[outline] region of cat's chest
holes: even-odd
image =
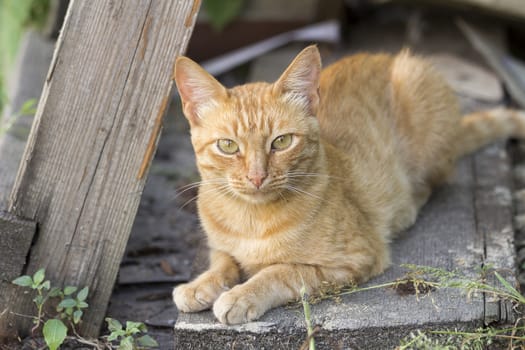
[[[258,238],[232,236],[227,234],[214,234],[209,236],[209,241],[210,247],[224,251],[233,256],[242,266],[263,265],[268,265],[278,263],[284,263],[291,262],[298,258],[295,249],[296,245],[283,242],[282,237]],[[286,234],[282,233],[283,237]]]
[[[208,236],[208,242],[211,248],[220,250],[226,252],[231,255],[242,265],[269,264],[290,262],[297,259],[298,255],[296,247],[300,246],[300,242],[297,242],[299,233],[303,231],[301,223],[295,220],[274,218],[273,220],[262,220],[245,216],[241,216],[233,217],[228,220],[223,220],[224,218],[205,216],[202,221]]]

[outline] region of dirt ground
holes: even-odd
[[[144,321],[163,349],[174,349],[172,329],[178,314],[171,299],[172,289],[176,284],[190,280],[192,261],[195,256],[198,244],[204,239],[199,227],[195,204],[196,189],[190,185],[199,179],[190,142],[188,126],[180,110],[180,104],[175,97],[165,121],[163,133],[135,222],[107,315],[120,320]],[[413,9],[397,6],[369,13],[364,17],[347,25],[345,41],[338,47],[320,45],[324,61],[329,62],[344,55],[359,51],[380,51],[395,52],[407,45],[415,52],[425,54],[448,53],[486,67],[483,61],[464,38],[454,23],[455,12],[426,9]],[[485,29],[501,44],[505,44],[506,34],[500,21],[489,17],[481,18],[464,12],[463,17],[470,17],[482,22]],[[250,68],[249,64],[219,78],[228,86],[243,82]],[[465,109],[479,109],[488,104],[483,101],[463,96],[462,101]]]

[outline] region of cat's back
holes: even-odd
[[[408,171],[426,178],[426,169],[433,173],[436,167],[444,169],[453,150],[451,146],[457,137],[456,132],[460,115],[456,97],[442,77],[427,59],[412,54],[406,49],[396,55],[382,54],[359,54],[347,57],[329,66],[322,71],[320,81],[320,106],[318,115],[323,137],[338,148],[353,155],[360,154],[365,162],[376,155],[379,162],[395,154]],[[442,155],[443,167],[435,156]]]
[[[328,66],[322,70],[320,77],[320,83],[321,101],[325,102],[338,101],[342,102],[349,99],[356,102],[361,102],[372,94],[375,95],[384,89],[388,82],[392,64],[394,57],[388,54],[377,54],[361,53],[345,57]],[[329,107],[324,103],[322,107]]]
[[[323,138],[341,150],[354,153],[357,147],[360,152],[387,149],[403,146],[402,143],[409,142],[404,146],[413,146],[424,147],[426,136],[423,130],[429,127],[431,131],[442,131],[433,129],[449,128],[450,122],[450,106],[455,106],[455,101],[449,89],[428,61],[420,57],[412,55],[407,49],[395,55],[362,53],[346,57],[328,66],[321,72],[319,85],[320,101],[318,116]]]
[[[321,126],[322,133],[325,138],[340,148],[346,149],[350,147],[346,143],[369,132],[370,127],[374,124],[374,129],[383,124],[388,123],[385,119],[385,111],[389,109],[389,80],[393,57],[386,54],[368,54],[364,53],[346,57],[328,66],[322,71],[320,79],[320,106],[318,116]]]

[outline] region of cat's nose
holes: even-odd
[[[258,189],[260,188],[267,176],[267,174],[253,174],[255,175],[251,175],[247,176],[248,180]]]

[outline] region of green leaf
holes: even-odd
[[[120,329],[122,330],[116,330],[110,333],[110,335],[108,337],[108,341],[112,341],[117,339],[126,335],[124,330]]]
[[[33,281],[35,286],[39,285],[44,281],[45,275],[45,269],[43,268],[35,272],[35,273],[33,276]]]
[[[89,288],[87,286],[83,288],[83,289],[78,292],[77,296],[77,300],[80,301],[85,301],[87,298],[89,290]]]
[[[77,291],[78,288],[74,286],[66,286],[64,289],[64,295],[68,296],[72,294]]]
[[[33,301],[37,306],[41,306],[42,305],[44,301],[44,297],[41,295],[37,295],[33,300]]]
[[[108,329],[112,332],[120,330],[122,330],[122,325],[118,320],[111,318],[108,317],[104,320],[106,321],[108,325]]]
[[[28,287],[32,286],[33,282],[32,278],[30,276],[24,275],[25,276],[21,276],[12,281],[13,284],[24,287]]]
[[[133,350],[133,338],[130,336],[123,338],[120,342],[118,349],[119,350]]]
[[[146,332],[147,330],[146,325],[145,327],[144,323],[140,322],[127,321],[126,324],[126,332],[129,334],[134,334],[142,332]]]
[[[47,280],[42,284],[41,283],[41,287],[44,289],[49,290],[51,286],[50,287],[50,282],[51,281]]]
[[[519,292],[497,272],[494,272],[494,273],[496,277],[499,281],[505,288],[518,302],[523,303],[525,302],[525,297],[520,294],[522,293]]]
[[[76,306],[76,301],[70,298],[68,298],[63,300],[58,304],[57,308],[71,308]]]
[[[76,324],[78,324],[82,318],[83,312],[82,310],[76,310],[73,314],[73,322]]]
[[[220,31],[234,19],[238,16],[242,8],[244,0],[204,0],[203,7],[208,15],[209,19],[211,25],[215,30]]]
[[[50,296],[48,297],[56,297],[61,295],[62,291],[57,287],[52,287],[50,291],[48,295]]]
[[[22,116],[27,115],[32,115],[36,113],[36,106],[37,100],[33,98],[34,99],[29,99],[23,103],[18,113],[18,115]]]
[[[144,336],[138,338],[137,341],[140,346],[148,348],[154,347],[158,347],[159,346],[155,339],[148,335],[144,335]]]
[[[46,321],[43,328],[43,333],[45,341],[48,346],[50,350],[55,350],[62,344],[65,339],[67,335],[67,328],[62,321],[55,319],[51,319]]]
[[[90,305],[88,304],[87,303],[83,301],[79,301],[78,303],[77,301],[77,308],[86,308]]]

